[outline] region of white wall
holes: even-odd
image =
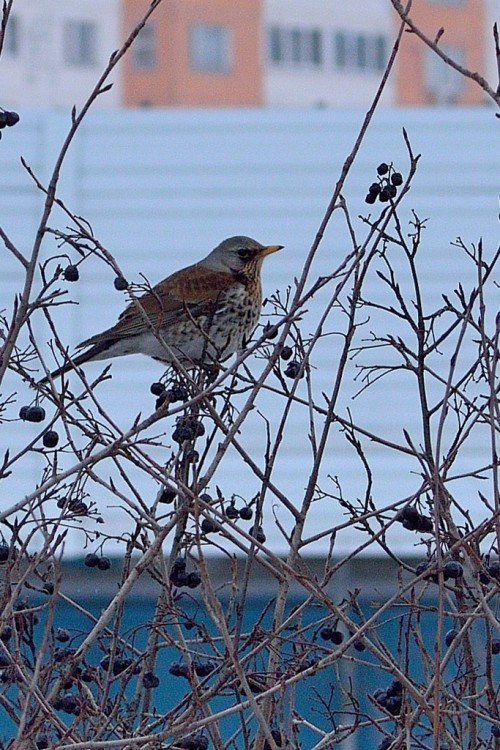
[[[16,18],[19,36],[19,49],[16,55],[9,54],[8,48],[3,51],[0,68],[1,105],[5,108],[24,106],[80,106],[86,99],[108,61],[112,52],[120,46],[119,34],[120,0],[25,0],[16,0],[11,14]],[[68,66],[64,58],[64,25],[67,20],[78,20],[95,22],[97,26],[96,55],[95,64],[88,67]],[[119,75],[115,72],[110,79],[114,84],[111,91],[99,97],[97,107],[115,107],[121,99]]]
[[[360,72],[349,70],[338,71],[335,67],[333,38],[335,31],[350,31],[369,34],[383,34],[387,36],[389,49],[393,41],[393,27],[390,3],[386,0],[328,0],[264,0],[265,40],[269,28],[273,26],[322,29],[324,34],[324,64],[321,69],[307,69],[291,66],[273,66],[269,61],[265,49],[266,62],[264,76],[265,102],[272,106],[366,106],[372,99],[380,82],[380,71],[366,71]],[[394,100],[394,85],[390,80],[383,95],[383,103],[392,104]]]

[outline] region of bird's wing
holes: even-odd
[[[173,325],[188,314],[195,319],[201,315],[210,313],[221,294],[234,283],[233,274],[209,270],[201,264],[196,264],[171,275],[140,297],[139,302],[154,329],[159,330],[167,326]],[[123,312],[115,326],[82,342],[79,347],[86,347],[136,335],[147,329],[144,316],[135,303],[131,303]]]

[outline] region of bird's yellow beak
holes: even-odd
[[[280,245],[270,245],[272,246],[267,246],[262,249],[260,253],[261,257],[266,257],[266,256],[279,251],[279,250],[283,249],[284,246]]]

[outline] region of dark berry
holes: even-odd
[[[198,462],[200,457],[198,451],[194,449],[193,449],[191,450],[190,450],[186,453],[185,458],[186,462],[191,463],[193,464]]]
[[[283,347],[280,353],[280,356],[282,360],[289,360],[293,354],[293,349],[289,346],[283,346]]]
[[[449,647],[458,635],[458,630],[454,628],[449,630],[448,630],[445,635],[445,643],[447,647]]]
[[[372,695],[373,700],[379,704],[383,706],[385,703],[387,699],[387,693],[384,689],[380,688],[377,688]]]
[[[417,530],[421,533],[432,533],[434,529],[433,522],[431,517],[425,515],[421,515],[419,521]]]
[[[175,383],[169,391],[169,397],[171,402],[174,403],[180,401],[187,401],[189,397],[188,391],[185,387]]]
[[[62,643],[67,642],[70,640],[70,635],[68,630],[64,628],[60,627],[58,627],[55,634],[55,639],[60,642]]]
[[[496,560],[489,564],[487,568],[487,572],[491,578],[499,578],[500,580],[500,561]]]
[[[44,434],[42,440],[44,447],[49,448],[54,448],[57,446],[59,439],[58,433],[54,430],[47,430]]]
[[[443,574],[444,580],[453,579],[457,579],[463,575],[463,567],[461,563],[457,561],[452,560],[445,563],[443,567]]]
[[[98,559],[97,566],[99,570],[104,571],[109,570],[111,567],[111,561],[109,557],[103,556],[99,558]]]
[[[113,675],[117,675],[121,674],[130,667],[132,663],[132,659],[128,658],[120,657],[116,657],[113,664],[112,669]]]
[[[375,182],[370,185],[368,192],[369,194],[373,194],[376,196],[380,193],[381,187],[379,183]]]
[[[114,285],[115,289],[119,291],[123,291],[127,289],[128,287],[128,283],[124,277],[122,276],[117,276],[114,280]]]
[[[51,595],[54,593],[54,588],[55,590],[54,584],[51,582],[47,582],[43,584],[42,589],[46,594]]]
[[[393,741],[393,738],[387,737],[386,736],[379,744],[377,750],[388,750],[388,749],[391,745]]]
[[[203,677],[207,676],[213,672],[216,666],[214,662],[209,660],[205,661],[204,660],[194,661],[193,667],[194,665],[194,670],[197,676]]]
[[[249,506],[243,506],[243,507],[239,509],[239,515],[242,520],[251,520],[253,516],[253,509]]]
[[[201,525],[201,531],[206,534],[212,533],[218,531],[218,526],[216,522],[210,518],[203,518]]]
[[[26,405],[22,406],[19,412],[19,418],[23,420],[25,420],[27,419],[27,415],[30,407]]]
[[[332,630],[330,637],[330,641],[334,644],[336,645],[340,645],[343,641],[344,639],[344,635],[341,631],[337,630]]]
[[[75,695],[71,693],[67,693],[62,697],[61,702],[61,709],[67,713],[75,713],[78,708],[78,701]]]
[[[298,377],[300,372],[300,377],[304,377],[304,372],[301,373],[301,364],[300,362],[293,360],[288,363],[288,365],[284,371],[284,375],[289,378],[294,379]]]
[[[380,177],[381,176],[387,173],[389,169],[389,166],[385,163],[381,163],[377,168],[377,173]]]
[[[177,495],[177,493],[175,489],[169,486],[162,489],[159,493],[157,499],[158,503],[169,504],[173,503]]]
[[[166,389],[164,384],[160,382],[153,382],[150,387],[150,392],[155,396],[159,396],[163,394]]]
[[[354,640],[353,645],[354,649],[360,652],[365,651],[366,647],[362,640],[359,639],[355,641]]]
[[[189,671],[188,665],[183,662],[175,662],[170,665],[169,669],[169,673],[173,675],[173,676],[177,676],[188,677]]]
[[[403,181],[403,179],[402,174],[398,172],[394,172],[391,176],[391,181],[392,185],[397,186],[395,187],[402,185]]]
[[[70,264],[65,268],[64,273],[64,279],[70,282],[74,282],[78,281],[79,277],[79,272],[78,267]]]
[[[155,403],[155,409],[157,410],[164,405],[168,406],[170,402],[169,396],[169,392],[165,390],[159,395]]]
[[[1,543],[0,541],[0,563],[6,562],[8,560],[10,553],[10,548],[8,544],[6,542],[2,541]]]
[[[376,202],[378,195],[377,193],[368,193],[365,197],[364,201],[368,204],[373,204]]]
[[[211,504],[213,501],[213,497],[208,493],[202,493],[201,495],[200,493],[199,499],[203,502],[207,504]]]
[[[379,198],[380,202],[388,202],[390,197],[389,191],[388,191],[387,187],[385,187],[380,191]]]
[[[38,423],[43,421],[46,417],[46,413],[44,408],[38,405],[34,405],[29,407],[26,414],[26,420],[32,422]]]
[[[86,515],[88,511],[88,505],[82,501],[76,500],[70,502],[68,507],[69,511],[75,515]]]
[[[14,111],[7,111],[5,112],[6,118],[6,126],[11,127],[18,123],[20,119],[20,117],[18,113]]]
[[[143,676],[142,680],[143,686],[147,689],[152,689],[158,687],[160,683],[159,677],[152,672],[146,672]]]
[[[239,515],[238,511],[235,506],[232,504],[227,507],[226,507],[224,512],[227,518],[231,519],[232,520],[237,519]]]
[[[387,698],[384,704],[383,704],[385,708],[391,715],[395,716],[399,714],[401,710],[402,703],[402,699],[400,695],[398,696],[391,696]]]
[[[100,559],[98,555],[94,553],[89,553],[85,556],[84,563],[86,567],[92,568],[97,567]]]
[[[493,725],[491,729],[491,733],[493,737],[498,738],[500,738],[500,725]]]
[[[274,325],[269,322],[267,322],[263,328],[263,333],[267,338],[271,340],[276,338],[278,334],[278,330]]]
[[[187,584],[188,588],[197,588],[201,583],[201,578],[200,574],[196,571],[191,571],[187,576]]]
[[[480,583],[484,585],[488,585],[491,581],[490,577],[487,572],[486,568],[483,566],[478,572],[478,576]]]
[[[390,198],[395,198],[397,194],[397,190],[396,186],[392,184],[388,184],[385,189],[386,189]]]
[[[401,694],[403,690],[403,686],[401,682],[402,681],[395,679],[386,690],[388,696],[394,696],[399,695]]]
[[[500,654],[500,640],[498,639],[492,639],[491,644],[491,654],[496,655]]]
[[[48,735],[44,733],[40,733],[36,738],[35,743],[38,750],[44,750],[49,747],[49,743],[50,744]]]
[[[264,544],[266,540],[266,537],[264,532],[261,526],[259,526],[253,531],[252,535],[260,544]]]
[[[171,571],[177,573],[183,571],[185,571],[186,567],[186,561],[182,558],[179,557],[173,562]]]
[[[10,660],[6,654],[2,651],[0,653],[0,668],[5,668],[9,666],[10,664]]]
[[[325,627],[321,629],[320,633],[320,637],[324,640],[329,640],[331,639],[332,631],[330,627]]]
[[[415,507],[411,506],[407,506],[398,513],[396,518],[406,529],[411,530],[417,530],[421,515]]]
[[[94,672],[88,669],[84,670],[81,674],[81,680],[85,683],[89,683],[94,681],[95,677],[95,676]]]
[[[12,629],[10,625],[6,625],[0,632],[0,640],[4,642],[8,641],[12,636]]]
[[[194,438],[194,434],[193,430],[189,427],[185,426],[181,424],[181,425],[176,426],[172,435],[172,439],[177,443],[181,444],[185,441],[191,440]]]
[[[7,124],[7,112],[5,111],[0,111],[0,129],[3,129]]]

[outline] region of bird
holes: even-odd
[[[127,306],[114,326],[83,341],[76,349],[86,349],[40,380],[40,385],[85,363],[134,354],[144,354],[168,366],[181,366],[188,369],[205,364],[219,364],[235,353],[243,350],[258,324],[262,305],[261,268],[265,257],[282,249],[283,245],[264,245],[247,236],[234,236],[224,240],[199,262],[176,271],[138,298],[138,306],[134,301]]]

